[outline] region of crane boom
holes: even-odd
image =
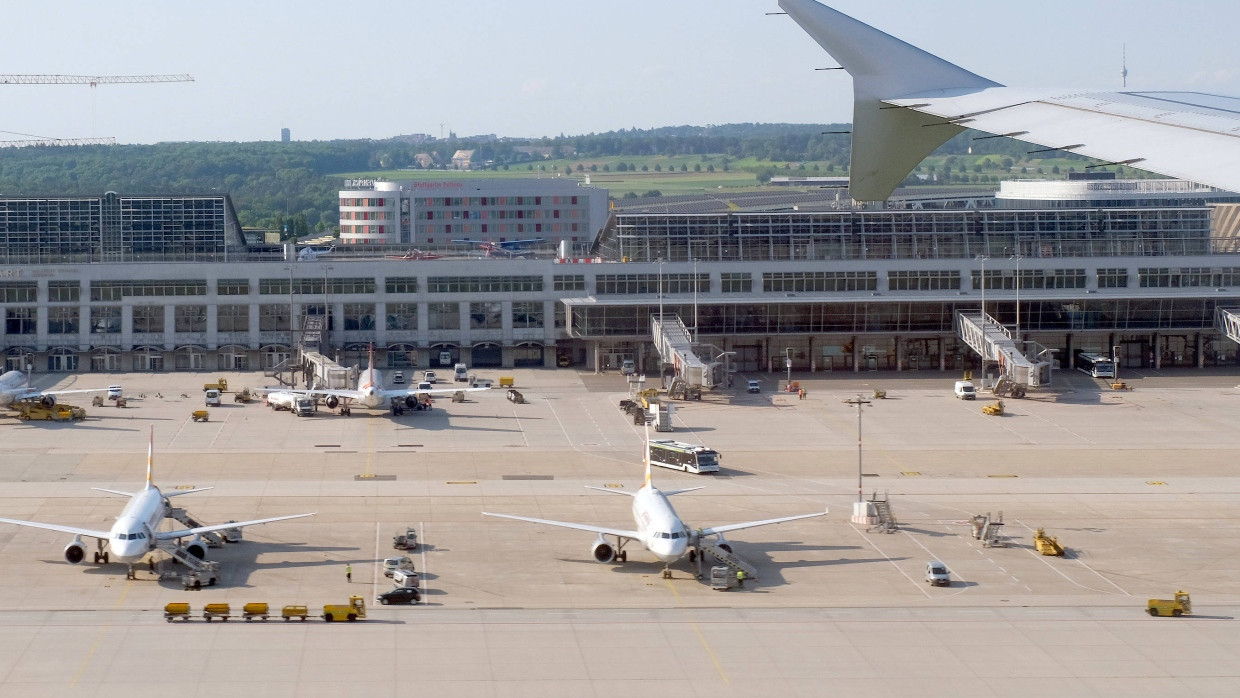
[[[0,75],[0,84],[85,84],[93,86],[101,84],[158,83],[175,82],[191,82],[195,79],[186,73],[178,75],[143,75],[119,76],[52,75]]]

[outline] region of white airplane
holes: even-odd
[[[848,72],[853,79],[854,103],[850,192],[855,200],[883,201],[925,156],[967,127],[1044,146],[1045,151],[1067,151],[1100,159],[1110,165],[1128,165],[1240,193],[1240,138],[1240,98],[1192,92],[1128,91],[1110,92],[1088,89],[1007,87],[973,73],[812,0],[779,0],[779,6]]]
[[[168,517],[171,507],[168,498],[213,489],[209,487],[164,493],[153,484],[153,431],[148,448],[147,476],[144,488],[136,492],[127,492],[102,488],[93,489],[130,498],[110,530],[100,530],[30,521],[0,518],[0,522],[73,534],[74,538],[64,549],[64,557],[67,562],[77,564],[85,560],[86,548],[82,541],[83,536],[96,539],[98,549],[94,555],[94,562],[106,564],[111,561],[133,564],[154,550],[179,546],[181,539],[190,538],[183,550],[202,560],[207,547],[198,535],[203,533],[311,516],[313,513],[291,515],[255,520],[162,531],[157,530],[161,522]]]
[[[430,407],[420,398],[438,395],[450,395],[457,392],[470,392],[488,390],[488,387],[429,389],[408,388],[392,389],[383,388],[382,373],[375,368],[373,344],[368,351],[369,364],[359,377],[359,381],[357,390],[319,389],[296,390],[279,387],[271,387],[266,390],[316,397],[324,397],[327,406],[333,409],[343,402],[354,401],[360,406],[375,409],[396,409],[400,402],[404,402],[404,408],[418,410]]]
[[[37,401],[48,407],[54,406],[58,395],[81,393],[108,392],[108,388],[45,391],[29,387],[28,376],[19,371],[13,370],[0,375],[0,406],[7,406],[16,402],[29,401]]]
[[[704,488],[695,487],[663,492],[652,484],[649,457],[645,461],[645,478],[643,486],[635,492],[589,486],[587,488],[614,494],[626,495],[632,498],[632,512],[636,529],[630,530],[488,512],[484,515],[580,530],[599,534],[591,550],[594,561],[603,564],[613,562],[619,554],[622,560],[628,560],[623,548],[629,540],[638,541],[664,563],[665,572],[670,564],[681,559],[690,548],[700,549],[705,537],[716,536],[718,546],[731,553],[731,549],[723,534],[732,531],[827,515],[827,511],[763,520],[694,529],[682,521],[668,500],[670,496]],[[605,536],[614,536],[617,540],[613,546]]]

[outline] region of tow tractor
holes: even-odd
[[[339,621],[353,621],[366,618],[366,610],[365,603],[362,597],[357,595],[352,595],[348,604],[328,604],[323,607],[323,619],[328,622]]]
[[[1171,616],[1178,617],[1187,614],[1191,614],[1191,602],[1189,593],[1179,589],[1174,595],[1174,599],[1149,599],[1147,605],[1147,612],[1152,616]]]

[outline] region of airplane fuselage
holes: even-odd
[[[360,395],[356,402],[361,406],[371,408],[386,408],[385,399],[381,393],[382,379],[381,373],[375,369],[369,368],[361,374],[358,389]]]
[[[642,535],[641,541],[644,547],[665,563],[675,562],[685,555],[688,549],[689,537],[689,528],[683,523],[665,495],[654,486],[644,486],[636,492],[633,498],[632,512],[638,530]]]
[[[156,548],[155,532],[167,513],[167,508],[164,497],[158,488],[151,486],[134,494],[127,503],[111,528],[108,541],[113,561],[130,563],[139,561],[148,553]]]

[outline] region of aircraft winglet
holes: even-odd
[[[964,69],[813,0],[779,0],[779,6],[853,77],[854,101],[850,195],[855,199],[865,201],[884,201],[911,170],[933,150],[965,129],[949,120],[908,109],[886,105],[882,101],[933,93],[940,97],[955,93],[969,93],[1001,85]]]

